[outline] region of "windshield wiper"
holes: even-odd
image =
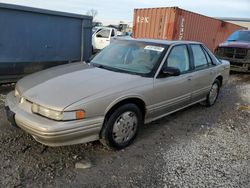
[[[138,73],[130,71],[120,69],[112,67],[107,66],[100,64],[91,62],[90,65],[91,65],[98,68],[105,69],[111,71],[117,72],[130,74],[142,76],[140,73]]]
[[[91,62],[93,63],[89,63],[93,66],[99,68],[103,68],[103,65],[95,63]]]
[[[89,63],[93,66],[99,68],[108,70],[113,71],[114,71],[116,70],[111,67],[100,64],[96,63],[91,62],[93,63]]]

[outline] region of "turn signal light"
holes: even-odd
[[[84,119],[85,117],[85,111],[76,111],[76,119]]]

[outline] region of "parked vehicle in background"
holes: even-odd
[[[250,72],[250,30],[241,30],[234,32],[226,41],[222,43],[216,48],[215,53],[219,58],[224,59],[230,61],[230,68],[232,71],[249,72]]]
[[[110,27],[94,27],[92,30],[92,52],[95,52],[101,50],[108,45],[109,45],[112,39],[113,38],[117,36],[117,29]]]
[[[237,30],[246,29],[246,28],[237,25],[213,18],[178,8],[179,7],[165,7],[161,8],[154,8],[136,9],[134,10],[133,29],[133,38],[148,38],[170,40],[189,40],[201,42],[205,44],[213,52],[217,46],[222,42],[233,32]]]
[[[5,106],[9,121],[31,134],[39,142],[51,146],[71,145],[88,142],[100,139],[104,144],[117,149],[121,149],[132,143],[143,123],[148,123],[196,103],[203,102],[208,106],[212,106],[216,102],[220,89],[226,82],[229,76],[229,61],[219,61],[203,44],[195,42],[179,41],[153,40],[142,39],[138,40],[121,38],[116,40],[95,56],[89,64],[81,63],[61,66],[33,74],[18,81],[15,90],[7,95]]]
[[[92,30],[92,52],[96,52],[103,49],[104,48],[109,45],[112,41],[114,39],[118,37],[131,37],[131,34],[133,33],[127,32],[122,32],[118,31],[115,27],[94,27]]]
[[[131,34],[132,30],[132,22],[128,23],[122,22],[120,22],[118,26],[118,31],[122,32],[123,33],[130,32]]]
[[[87,60],[91,55],[91,35],[92,17],[88,16],[61,12],[40,9],[28,7],[0,3],[0,83],[12,82],[25,75],[50,67],[71,62]]]

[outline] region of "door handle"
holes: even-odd
[[[216,71],[210,71],[210,73],[212,76],[215,72]]]
[[[189,81],[193,80],[192,79],[192,76],[188,76],[187,79]]]
[[[106,41],[111,41],[107,39]]]

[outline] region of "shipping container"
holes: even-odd
[[[57,65],[66,63],[86,60],[91,56],[92,50],[92,43],[91,39],[92,33],[92,17],[88,16],[61,12],[34,8],[0,3],[0,83],[11,81],[15,80],[21,76],[46,68]]]
[[[168,40],[188,40],[201,42],[205,44],[210,50],[214,51],[217,45],[225,40],[230,34],[236,30],[247,29],[237,25],[213,18],[181,9],[177,7],[167,7],[163,8],[154,8],[136,9],[134,10],[133,29],[133,38],[148,38]]]

